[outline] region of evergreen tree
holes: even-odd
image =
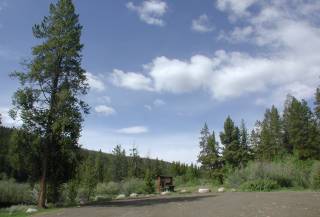
[[[255,125],[251,132],[250,137],[251,155],[251,157],[255,158],[257,157],[258,149],[259,146],[261,141],[261,125],[262,125],[261,121],[256,121]]]
[[[239,128],[234,125],[234,123],[230,117],[231,116],[228,116],[224,123],[224,131],[220,133],[220,139],[222,144],[224,145],[223,158],[226,164],[232,168],[238,167],[241,166],[242,162],[242,154],[243,152],[240,145],[240,135]]]
[[[284,149],[281,130],[282,126],[279,114],[277,108],[273,105],[271,109],[267,109],[264,116],[264,119],[261,126],[260,143],[257,150],[257,154],[259,159],[271,160],[282,155],[284,153]]]
[[[200,146],[200,154],[198,156],[198,162],[200,163],[204,163],[204,165],[208,154],[208,142],[210,135],[209,129],[206,123],[205,123],[203,128],[201,129],[200,134],[200,140],[199,144]]]
[[[154,171],[153,173],[155,177],[163,174],[163,169],[161,163],[157,157],[154,162]]]
[[[125,179],[127,177],[128,173],[128,165],[127,158],[125,152],[125,150],[122,150],[121,145],[117,145],[112,151],[114,156],[113,158],[112,173],[114,182],[115,181],[121,181]]]
[[[218,150],[218,142],[216,142],[215,133],[210,134],[209,131],[207,124],[205,124],[203,129],[201,130],[200,145],[200,149],[201,147],[200,153],[198,157],[198,162],[202,164],[203,169],[207,171],[210,178],[213,178],[221,167],[221,163]]]
[[[314,112],[317,119],[318,124],[320,125],[320,88],[317,88],[316,91],[315,96],[315,100],[314,105],[315,103]]]
[[[82,164],[81,171],[82,176],[81,179],[81,183],[84,190],[84,192],[83,192],[87,198],[85,198],[89,201],[91,196],[93,196],[97,185],[98,183],[98,176],[97,169],[95,166],[95,162],[94,155],[89,155],[85,162]]]
[[[64,182],[72,176],[72,171],[76,166],[77,156],[75,152],[78,150],[78,139],[80,135],[82,118],[82,112],[88,112],[88,107],[82,100],[82,95],[86,94],[88,86],[86,82],[85,70],[81,69],[81,51],[83,46],[80,42],[81,31],[82,27],[79,23],[79,18],[75,11],[74,5],[71,0],[60,0],[55,4],[50,4],[50,16],[45,16],[41,24],[33,26],[33,34],[35,38],[40,39],[41,44],[34,47],[32,51],[33,59],[25,65],[27,70],[24,72],[16,72],[11,75],[19,79],[21,86],[15,94],[13,101],[14,108],[11,112],[12,117],[15,117],[18,110],[21,115],[23,130],[38,137],[39,144],[32,146],[31,151],[35,149],[39,154],[38,158],[42,162],[37,162],[40,169],[39,175],[40,183],[40,188],[38,206],[45,207],[47,183]]]
[[[249,145],[248,131],[245,125],[245,123],[243,119],[241,120],[240,131],[240,145],[242,152],[242,161],[244,165],[250,160],[251,153]]]
[[[138,152],[137,148],[133,147],[134,148],[130,149],[129,170],[129,176],[132,177],[138,178],[141,177],[142,173],[142,162]]]
[[[317,127],[315,119],[306,101],[302,100],[301,102],[292,96],[287,102],[286,107],[284,113],[284,123],[287,141],[289,143],[285,146],[291,148],[293,153],[301,160],[310,159],[319,159],[320,155],[320,141],[319,137],[320,135],[319,130]]]
[[[96,156],[95,162],[96,176],[99,182],[104,182],[105,170],[105,168],[103,156],[101,149],[100,149]]]
[[[155,185],[153,177],[150,170],[148,169],[147,168],[144,180],[145,182],[145,191],[150,194],[155,192]]]

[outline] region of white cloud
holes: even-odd
[[[192,20],[192,24],[191,29],[197,32],[206,33],[204,32],[209,32],[213,31],[214,28],[213,27],[209,20],[208,16],[205,14],[203,14],[196,19]]]
[[[168,8],[168,7],[165,1],[159,0],[145,0],[147,1],[143,1],[141,5],[136,5],[132,2],[127,2],[126,6],[129,10],[137,12],[141,20],[146,23],[152,25],[162,26],[166,25],[162,18],[166,12]]]
[[[227,33],[228,39],[235,39],[235,44],[245,41],[258,48],[256,53],[217,51],[211,56],[201,55],[194,55],[189,60],[169,58],[164,56],[157,57],[148,64],[144,65],[143,80],[148,81],[148,88],[157,92],[184,93],[199,90],[209,91],[215,99],[224,100],[234,97],[239,97],[250,94],[257,94],[267,100],[283,98],[288,92],[308,99],[313,97],[313,91],[319,83],[320,67],[320,57],[318,53],[320,49],[320,24],[313,19],[320,15],[320,6],[314,1],[305,2],[284,0],[280,1],[273,0],[258,2],[255,13],[249,13],[249,8],[256,1],[228,1],[218,1],[220,9],[226,10],[229,14],[235,16],[242,14],[239,20],[240,25],[235,27],[231,32]],[[233,4],[244,4],[238,10]]]
[[[99,77],[89,72],[86,72],[86,75],[88,83],[90,87],[91,88],[98,91],[102,91],[105,90],[105,86],[103,82]]]
[[[117,133],[126,134],[138,134],[147,133],[149,131],[147,127],[145,126],[133,126],[131,127],[119,129],[116,131]]]
[[[223,34],[219,36],[219,39],[225,39],[232,43],[244,42],[248,42],[250,39],[253,33],[253,29],[252,26],[246,26],[244,27],[236,27],[228,34],[223,33]]]
[[[154,99],[153,105],[157,107],[162,106],[166,104],[164,100],[160,99],[156,99],[155,101]]]
[[[241,17],[242,16],[246,16],[250,15],[250,13],[247,9],[259,0],[217,0],[217,1],[216,5],[219,10],[224,11],[230,11],[234,14],[233,15]]]
[[[152,106],[150,105],[144,105],[144,108],[150,111],[152,110]]]
[[[111,75],[111,82],[115,85],[121,87],[128,88],[126,89],[141,90],[147,90],[151,91],[152,90],[151,83],[152,85],[152,80],[149,78],[141,74],[132,72],[124,72],[120,70],[115,69]]]
[[[106,116],[114,115],[116,113],[115,109],[109,106],[103,105],[99,105],[94,108],[97,113],[100,113]]]

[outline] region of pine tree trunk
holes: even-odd
[[[43,160],[42,167],[42,172],[40,180],[40,187],[38,199],[38,207],[41,208],[45,208],[46,206],[46,202],[47,184],[47,178],[46,180],[47,172],[47,156],[45,156]]]

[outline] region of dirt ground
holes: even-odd
[[[281,192],[259,193],[229,192],[227,193],[215,193],[203,195],[197,194],[185,196],[160,196],[155,198],[117,201],[109,202],[103,205],[95,206],[89,206],[78,208],[69,208],[45,215],[41,215],[44,217],[131,217],[320,217],[320,193],[312,192]]]

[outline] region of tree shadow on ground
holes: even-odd
[[[89,206],[97,207],[95,206],[104,207],[114,207],[135,206],[148,206],[153,205],[170,203],[175,202],[191,202],[217,196],[219,195],[216,195],[211,194],[209,195],[201,195],[181,196],[169,196],[163,197],[159,196],[152,198],[145,198],[135,199],[121,200],[111,201],[98,204],[88,205]]]

